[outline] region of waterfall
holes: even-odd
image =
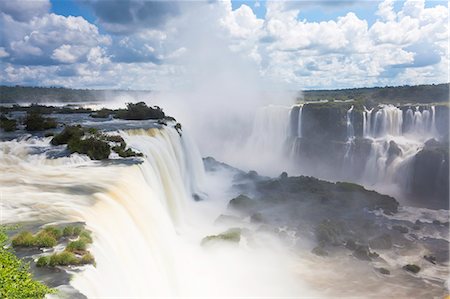
[[[363,137],[365,138],[369,137],[371,133],[372,117],[371,118],[373,109],[374,110],[373,108],[369,110],[364,105],[363,110],[364,108],[363,115]]]
[[[249,139],[249,143],[254,149],[275,155],[281,155],[284,151],[284,145],[289,136],[289,116],[291,109],[290,107],[271,105],[258,109],[254,122],[252,133]]]
[[[371,185],[380,184],[390,184],[397,183],[406,189],[407,185],[406,180],[400,176],[406,176],[400,169],[408,169],[407,164],[412,162],[414,156],[424,147],[424,142],[430,138],[437,138],[435,119],[435,106],[427,108],[414,107],[414,111],[411,107],[404,112],[400,109],[392,105],[381,105],[375,114],[375,118],[373,127],[371,127],[371,116],[372,110],[365,109],[363,113],[363,136],[371,140],[371,149],[361,177],[361,182]]]
[[[297,133],[297,137],[300,138],[302,137],[302,117],[303,105],[300,105],[299,108],[298,120]]]
[[[182,263],[176,251],[179,246],[177,232],[185,221],[186,205],[193,201],[191,194],[197,192],[204,174],[201,158],[186,136],[180,137],[175,129],[167,127],[161,129],[133,130],[119,132],[128,145],[144,154],[143,163],[131,165],[117,163],[106,164],[90,160],[85,156],[73,154],[69,157],[49,159],[44,152],[54,150],[49,144],[50,139],[31,138],[0,143],[0,163],[3,174],[0,179],[0,191],[3,197],[0,203],[2,222],[7,223],[22,221],[64,222],[69,221],[81,221],[86,223],[87,228],[93,231],[94,241],[91,250],[96,259],[96,267],[88,266],[74,277],[70,284],[89,297],[126,297],[175,296],[182,288],[183,283],[177,270],[177,263]]]

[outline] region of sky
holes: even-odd
[[[115,1],[93,0],[53,0],[31,1],[0,0],[0,85],[57,86],[80,88],[153,90],[168,90],[176,88],[188,88],[192,85],[208,84],[208,78],[226,72],[225,81],[232,77],[264,88],[305,89],[324,89],[442,83],[449,82],[449,11],[447,1],[350,1],[213,1],[157,1],[127,0]]]

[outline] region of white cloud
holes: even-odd
[[[126,7],[132,18],[127,22],[121,15],[121,23],[115,22],[113,9],[101,14],[101,7],[112,7],[108,3],[94,2],[100,25],[107,24],[103,29],[111,30],[112,34],[101,34],[97,26],[80,17],[66,17],[48,13],[45,1],[36,6],[36,14],[31,17],[0,5],[0,32],[3,38],[0,44],[0,56],[7,66],[1,73],[6,82],[34,82],[41,84],[76,86],[98,86],[165,89],[185,83],[184,80],[197,80],[200,86],[202,82],[216,76],[218,86],[227,81],[242,81],[242,85],[261,86],[268,82],[293,88],[314,87],[326,88],[377,85],[442,82],[448,80],[448,8],[442,5],[426,7],[422,1],[406,1],[400,9],[395,9],[393,0],[387,0],[378,4],[377,18],[372,24],[350,11],[335,19],[318,22],[307,21],[301,5],[292,2],[270,1],[265,2],[267,12],[264,19],[257,17],[252,8],[244,4],[233,10],[230,1],[206,2],[163,7],[163,15],[156,23],[139,15],[139,7],[148,7],[143,1]],[[234,88],[247,88],[238,84]],[[257,80],[256,84],[246,83]]]

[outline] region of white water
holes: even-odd
[[[220,246],[209,249],[200,247],[200,240],[206,235],[221,232],[211,224],[231,198],[223,195],[222,180],[204,177],[201,158],[186,136],[180,138],[176,130],[167,127],[163,129],[131,130],[119,133],[131,147],[144,153],[143,164],[135,165],[113,164],[107,165],[89,160],[86,156],[74,154],[69,157],[50,159],[43,153],[31,154],[48,150],[50,139],[31,138],[0,143],[0,165],[3,173],[0,179],[0,191],[2,195],[0,206],[2,223],[14,223],[24,221],[52,222],[83,221],[93,233],[94,241],[90,249],[96,258],[97,266],[86,266],[83,271],[75,274],[70,284],[90,298],[128,298],[183,297],[210,297],[262,296],[284,297],[316,295],[302,283],[301,277],[297,276],[298,266],[293,261],[295,257],[270,237],[254,238],[253,242],[260,242],[261,246],[249,246],[244,238],[239,246]],[[197,203],[191,198],[191,194],[199,191],[203,180],[208,180],[208,200]]]
[[[408,109],[404,112],[399,108],[393,105],[383,105],[369,110],[365,106],[362,115],[362,136],[371,141],[371,149],[362,172],[357,174],[352,173],[354,160],[353,153],[355,138],[354,122],[353,104],[348,110],[346,116],[347,139],[343,154],[342,168],[335,179],[348,179],[372,187],[391,185],[395,188],[408,189],[409,171],[408,167],[416,154],[423,148],[425,142],[431,138],[439,139],[436,128],[435,107],[423,108],[416,107]],[[257,160],[246,159],[253,162],[249,167],[270,175],[274,175],[284,171],[294,174],[302,173],[302,161],[298,159],[299,145],[304,119],[302,115],[303,106],[300,106],[298,124],[290,123],[290,116],[289,111],[293,111],[291,107],[271,105],[258,110],[254,123],[253,130],[246,147],[250,153],[258,153]],[[400,154],[396,156],[390,156],[389,147],[392,141],[400,150]],[[297,138],[289,135],[290,131],[297,131]],[[290,126],[296,126],[295,130],[291,130]],[[331,178],[325,173],[323,177]]]
[[[409,172],[408,165],[412,162],[414,157],[423,147],[425,141],[431,138],[439,139],[436,132],[435,115],[435,107],[432,106],[428,109],[419,110],[417,106],[414,111],[410,108],[406,111],[404,119],[402,110],[392,105],[383,105],[375,114],[374,119],[372,119],[372,110],[365,109],[363,113],[363,133],[365,138],[371,139],[371,150],[360,182],[370,185],[391,184],[397,184],[403,188],[407,189]],[[399,156],[393,157],[389,155],[389,149],[391,141],[395,143],[401,151]]]

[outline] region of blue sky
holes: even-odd
[[[13,84],[99,88],[164,89],[191,84],[200,71],[211,77],[215,70],[226,70],[238,77],[243,73],[251,74],[252,80],[266,86],[281,86],[291,89],[335,88],[448,82],[448,4],[444,1],[235,1],[185,1],[181,2],[130,0],[125,1],[67,0],[17,1],[0,1],[0,23],[1,27],[0,56],[2,60],[1,84]],[[215,69],[208,68],[213,63]]]

